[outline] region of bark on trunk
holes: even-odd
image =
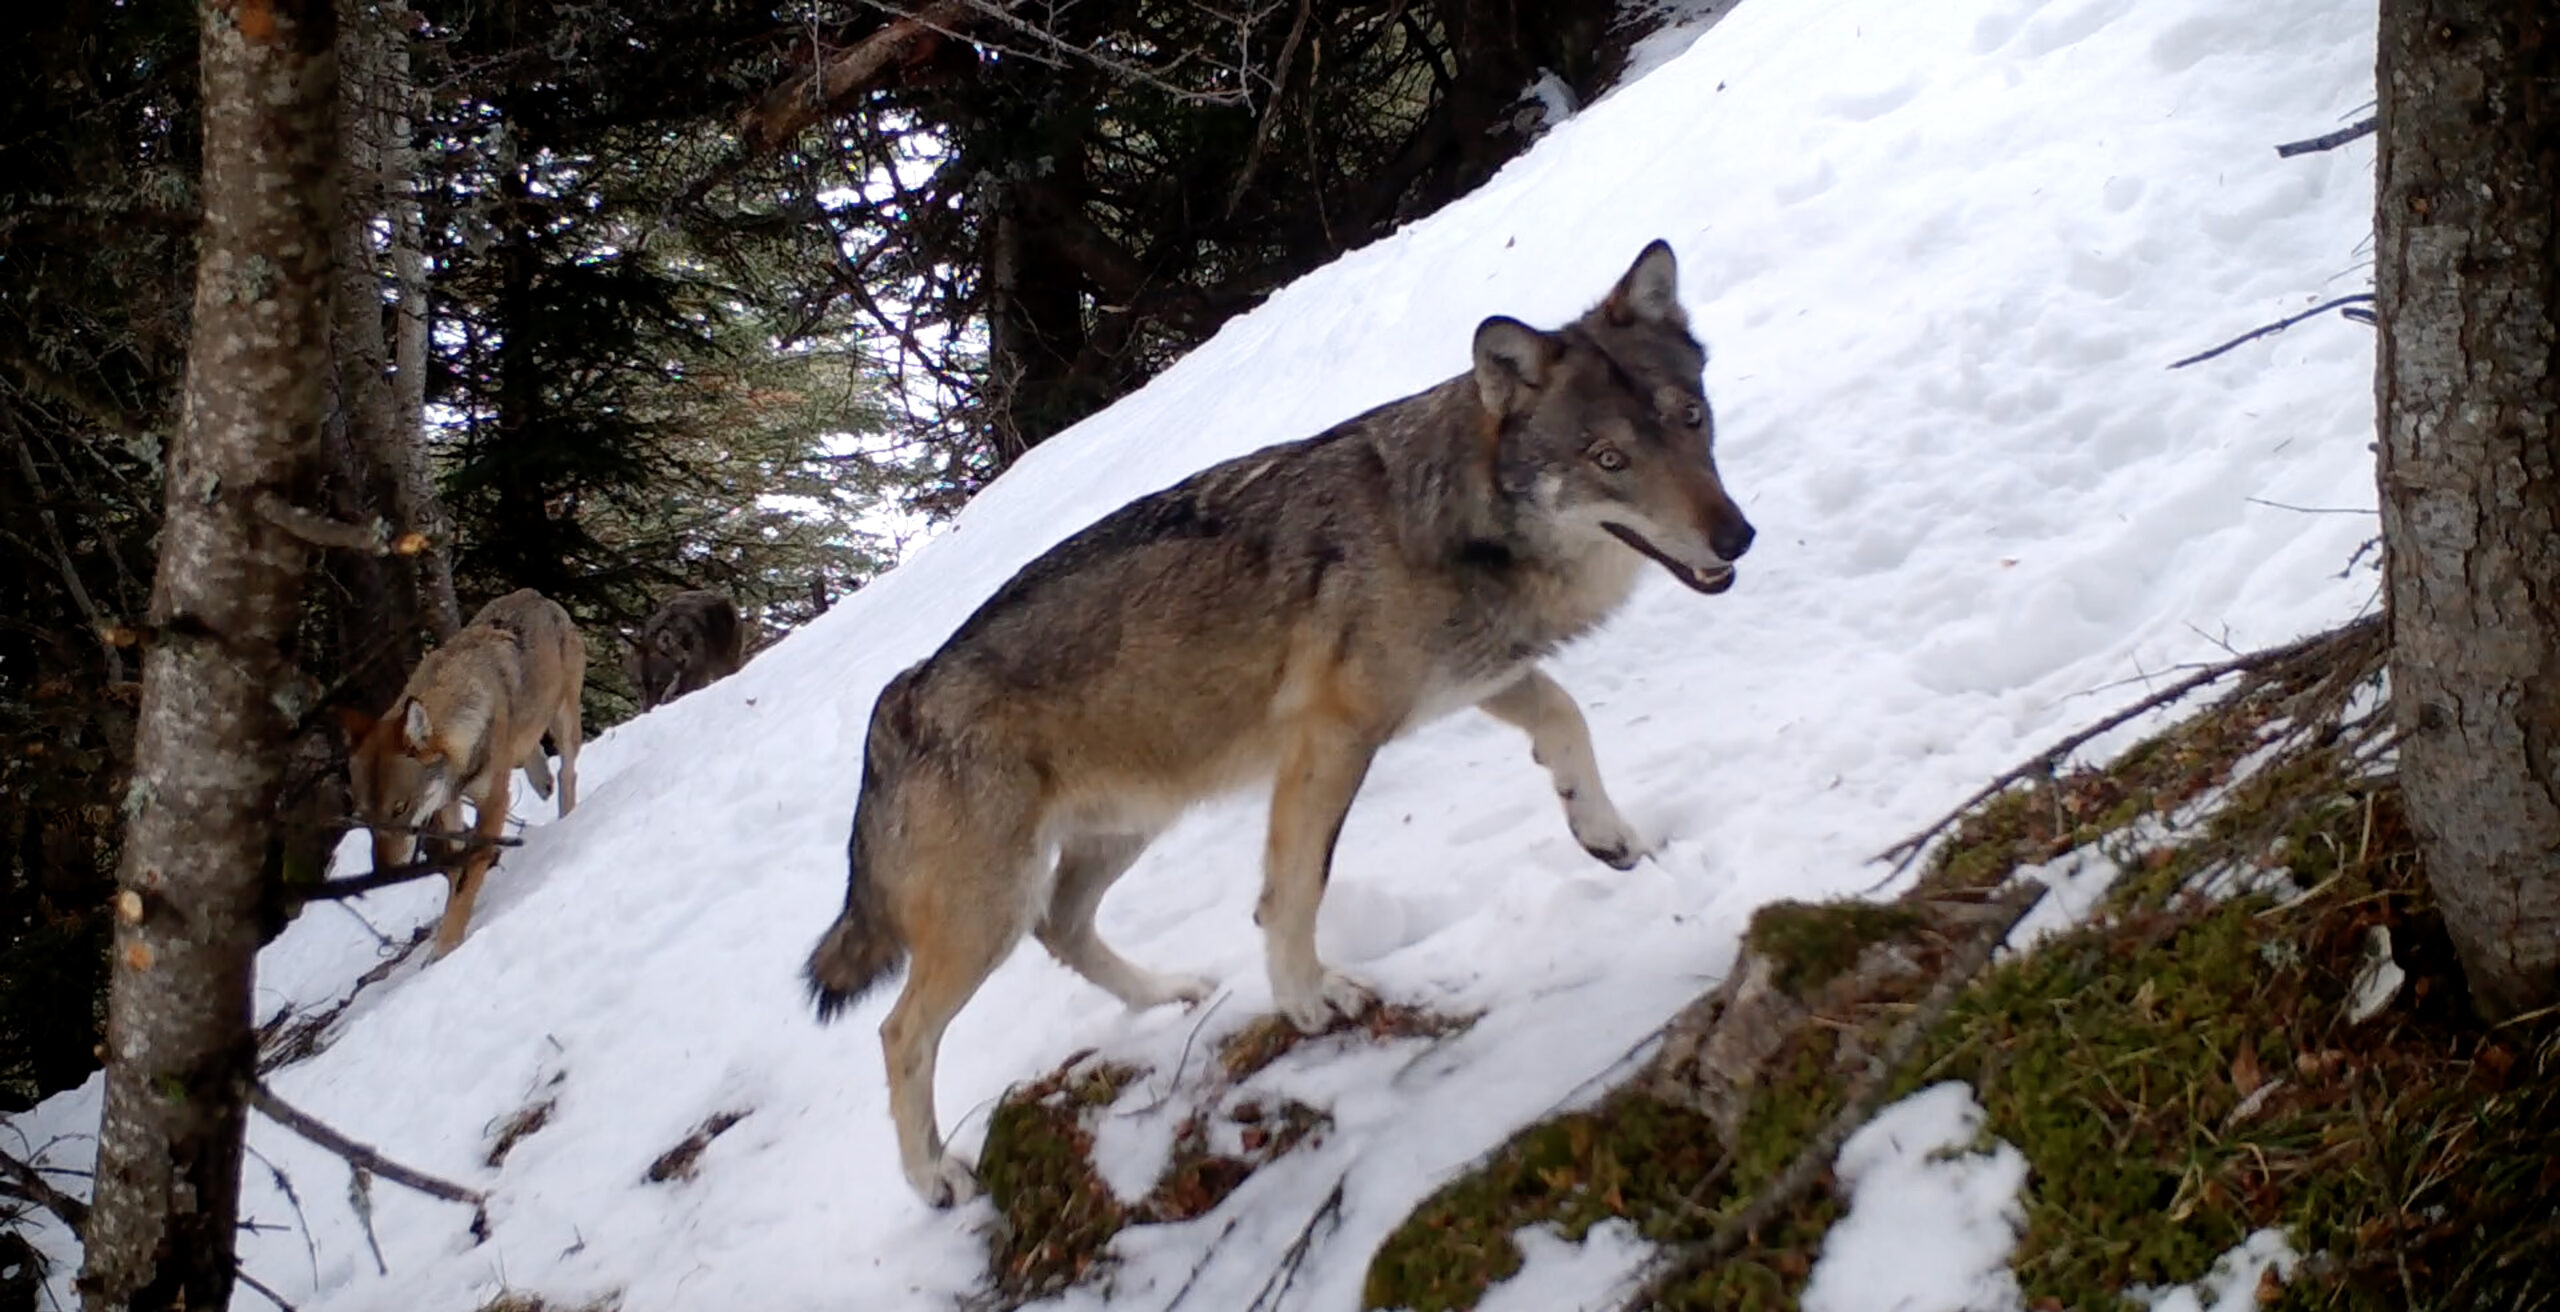
[[[382,157],[391,216],[391,251],[397,298],[393,344],[395,428],[405,439],[405,462],[401,470],[408,526],[428,536],[433,544],[418,556],[428,620],[438,643],[452,636],[461,625],[454,575],[453,525],[435,485],[424,417],[430,319],[419,172],[412,136],[420,97],[411,74],[409,35],[415,20],[404,0],[384,0],[378,11],[385,28],[381,84],[390,106]]]
[[[260,493],[295,496],[316,445],[326,370],[336,162],[334,25],[329,0],[216,0],[201,6],[205,206],[184,411],[165,474],[166,513],[150,617],[155,639],[144,662],[141,721],[119,884],[106,1095],[81,1289],[85,1309],[228,1307],[247,1077],[252,1060],[251,987],[261,866],[267,854],[294,672],[286,648],[297,614],[307,549],[251,510]]]
[[[2377,201],[2381,506],[2394,644],[2392,675],[2404,788],[2434,886],[2480,1010],[2497,1017],[2560,1001],[2560,257],[2554,215],[2560,212],[2560,26],[2546,0],[2383,0],[2380,33],[2380,172]]]

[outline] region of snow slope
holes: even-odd
[[[1352,1308],[1373,1246],[1437,1182],[1598,1075],[1725,968],[1754,905],[1861,889],[1881,873],[1865,859],[2001,768],[2131,693],[2091,691],[2186,661],[2326,627],[2370,603],[2373,575],[2347,568],[2373,519],[2270,507],[2370,508],[2370,333],[2329,317],[2175,373],[2165,362],[2363,282],[2371,146],[2279,161],[2270,145],[2325,130],[2371,97],[2373,5],[2322,0],[1765,0],[1740,6],[1683,54],[1554,130],[1477,194],[1288,288],[1127,401],[1037,451],[901,567],[719,685],[606,735],[585,757],[584,806],[507,857],[460,952],[365,992],[331,1049],[275,1077],[283,1096],[401,1160],[491,1190],[492,1238],[475,1245],[462,1210],[377,1184],[378,1269],[333,1160],[261,1121],[252,1146],[297,1183],[298,1209],[252,1163],[246,1268],[311,1312],[464,1312],[507,1288],[569,1301],[619,1291],[628,1310],[947,1307],[978,1278],[982,1209],[928,1213],[898,1177],[873,1031],[887,998],[822,1031],[805,1010],[795,971],[842,896],[843,846],[870,699],[1024,560],[1112,506],[1215,460],[1307,432],[1462,369],[1473,324],[1495,312],[1549,325],[1582,310],[1654,235],[1672,240],[1710,364],[1726,477],[1762,533],[1731,594],[1705,599],[1653,577],[1621,619],[1552,666],[1585,705],[1613,793],[1660,850],[1623,875],[1582,855],[1518,735],[1477,715],[1440,722],[1384,754],[1349,820],[1320,927],[1325,951],[1395,999],[1487,1014],[1454,1042],[1288,1062],[1271,1080],[1333,1113],[1330,1136],[1268,1169],[1206,1219],[1124,1235],[1112,1306],[1247,1308],[1339,1181],[1286,1307]],[[1197,1039],[1206,1044],[1268,1007],[1252,908],[1262,806],[1250,796],[1202,810],[1166,837],[1104,904],[1103,932],[1138,962],[1220,975],[1231,991]],[[1088,1046],[1173,1069],[1201,1016],[1135,1015],[1026,947],[959,1018],[942,1052],[943,1124],[974,1151],[993,1096]],[[376,961],[376,942],[349,913],[316,907],[265,957],[262,1008],[318,1005]],[[1592,1306],[1633,1257],[1631,1238],[1598,1252],[1544,1243],[1510,1306]],[[96,1082],[13,1123],[52,1163],[85,1166]],[[644,1168],[709,1114],[748,1110],[687,1183],[642,1184]],[[441,890],[414,886],[357,908],[394,934],[433,915]],[[484,1164],[495,1123],[541,1096],[558,1106],[496,1169]],[[1171,1126],[1136,1117],[1107,1138],[1116,1155],[1159,1153]],[[1825,1272],[1826,1307],[1861,1307],[1855,1267]]]

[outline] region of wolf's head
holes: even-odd
[[[379,720],[348,708],[339,714],[351,742],[350,763],[351,797],[356,819],[370,828],[376,870],[408,863],[417,851],[417,830],[455,798],[460,763],[437,741],[429,710],[415,698],[405,697]]]
[[[1567,538],[1610,538],[1650,558],[1697,592],[1721,593],[1735,581],[1734,562],[1748,550],[1756,532],[1722,484],[1713,459],[1714,420],[1703,391],[1704,350],[1691,335],[1677,297],[1677,262],[1668,244],[1651,242],[1604,300],[1574,323],[1548,334],[1505,316],[1487,319],[1474,339],[1474,378],[1497,433],[1496,475],[1503,491]]]
[[[671,627],[654,626],[641,637],[626,640],[625,665],[643,712],[673,698],[691,655],[682,636]]]

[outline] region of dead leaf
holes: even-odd
[[[2264,1072],[2253,1044],[2244,1042],[2237,1050],[2230,1064],[2230,1077],[2237,1092],[2244,1098],[2254,1094],[2265,1082]]]

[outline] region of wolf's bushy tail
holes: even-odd
[[[895,973],[908,960],[908,946],[885,906],[877,880],[866,875],[861,816],[857,815],[848,850],[849,877],[845,908],[815,946],[804,970],[817,1018],[826,1023]]]
[[[875,865],[876,849],[869,836],[889,822],[888,759],[901,755],[910,727],[895,714],[904,707],[913,670],[891,682],[876,708],[866,746],[864,771],[848,846],[848,884],[844,909],[813,949],[804,973],[819,1021],[828,1022],[896,972],[909,957],[909,945],[890,911]]]
[[[916,687],[926,663],[918,662],[890,680],[874,703],[865,743],[864,766],[848,848],[848,883],[844,908],[814,948],[803,973],[819,1021],[830,1021],[900,969],[909,958],[909,943],[890,910],[878,869],[880,831],[894,831],[892,797],[895,779],[914,757],[918,735]]]

